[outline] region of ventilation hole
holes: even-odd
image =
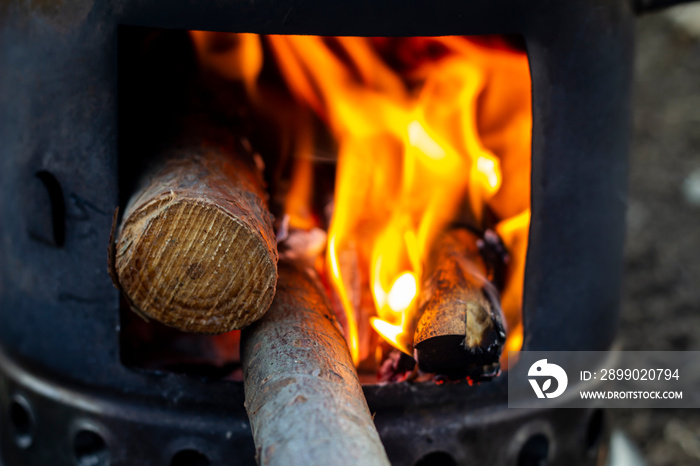
[[[604,428],[604,415],[603,410],[599,409],[594,411],[590,418],[587,426],[585,442],[586,442],[586,450],[590,453],[594,453],[599,447]]]
[[[56,177],[48,171],[43,170],[36,173],[36,177],[41,180],[47,190],[50,199],[52,214],[52,224],[54,244],[58,247],[62,247],[65,243],[65,218],[66,210],[63,192],[60,184]]]
[[[414,466],[457,466],[455,459],[449,454],[445,452],[432,452],[427,454],[421,458],[416,462]]]
[[[16,395],[10,404],[10,417],[14,432],[15,443],[21,448],[26,448],[30,446],[33,440],[34,423],[34,419],[27,401],[23,398]]]
[[[110,456],[109,451],[105,442],[101,435],[91,430],[79,430],[75,436],[73,447],[77,466],[108,466],[110,461]]]
[[[210,460],[205,455],[200,452],[196,450],[190,449],[182,450],[176,453],[173,457],[171,461],[170,466],[210,466],[211,464]]]
[[[549,440],[542,434],[535,434],[528,439],[523,446],[518,457],[518,466],[547,466],[549,453]]]

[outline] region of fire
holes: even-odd
[[[363,335],[373,327],[388,343],[410,354],[424,263],[436,236],[452,223],[467,224],[476,229],[493,228],[500,235],[511,255],[502,302],[509,330],[507,349],[519,349],[522,343],[521,306],[529,216],[530,145],[532,120],[529,67],[526,54],[497,38],[472,39],[461,37],[379,38],[293,36],[246,37],[237,46],[252,49],[238,53],[226,72],[238,76],[250,90],[260,69],[261,43],[268,49],[293,97],[322,120],[337,144],[337,168],[333,212],[329,228],[325,270],[345,314],[345,331],[355,364],[376,354]],[[304,182],[293,181],[287,212],[299,226],[308,227],[309,162],[296,166]],[[371,291],[372,316],[366,317],[362,289]],[[309,132],[303,132],[299,139],[307,152],[312,144]],[[248,70],[240,64],[251,63]]]
[[[390,309],[395,312],[401,313],[408,309],[415,297],[417,292],[417,282],[414,274],[410,272],[405,272],[396,279],[391,287],[387,297],[387,303]]]

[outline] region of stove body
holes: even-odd
[[[0,219],[0,342],[0,450],[5,466],[97,464],[125,465],[254,464],[254,447],[244,407],[242,384],[183,375],[134,370],[121,364],[119,354],[119,297],[107,273],[107,247],[114,208],[119,204],[118,155],[118,59],[120,26],[289,34],[396,36],[521,33],[529,56],[533,89],[532,210],[524,296],[524,350],[604,350],[613,342],[617,322],[623,240],[633,51],[633,8],[627,0],[467,0],[401,2],[397,0],[338,2],[307,0],[214,1],[76,0],[69,5],[58,2],[4,2],[0,7]],[[507,410],[507,373],[493,382],[480,385],[391,384],[365,387],[368,402],[392,464],[541,464],[592,465],[598,462],[606,431],[601,413],[584,410]]]

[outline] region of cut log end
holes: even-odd
[[[132,197],[125,212],[114,253],[114,271],[116,283],[133,309],[141,315],[187,332],[218,334],[243,328],[261,317],[269,308],[275,293],[278,257],[271,216],[266,206],[262,179],[249,154],[205,145],[192,144],[165,154],[142,181],[142,186]]]
[[[419,366],[422,371],[435,374],[453,379],[461,379],[467,377],[474,380],[487,380],[497,375],[500,369],[499,359],[501,352],[502,343],[497,343],[498,337],[494,337],[494,343],[487,345],[486,350],[481,346],[470,347],[465,344],[465,339],[463,335],[443,335],[427,339],[415,345],[415,351]]]
[[[500,369],[499,360],[506,335],[497,294],[485,277],[485,268],[476,245],[476,236],[463,229],[448,232],[437,240],[424,282],[421,309],[422,313],[414,335],[414,349],[415,357],[421,370],[452,378],[469,377],[476,380],[483,380],[495,376]]]
[[[117,272],[122,289],[140,312],[167,325],[173,326],[185,331],[208,333],[220,333],[245,327],[259,318],[268,308],[274,296],[276,281],[276,265],[258,233],[231,216],[218,206],[195,199],[178,199],[176,194],[167,194],[134,211],[124,226],[116,250]]]

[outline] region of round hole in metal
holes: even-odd
[[[110,454],[106,444],[102,436],[98,433],[92,430],[82,429],[77,432],[74,437],[73,446],[76,463],[79,466],[108,466],[110,463]]]
[[[10,419],[14,433],[14,440],[18,447],[23,448],[27,448],[32,444],[34,432],[34,418],[30,407],[27,401],[22,396],[14,396],[10,404],[9,411]]]
[[[416,462],[414,466],[457,466],[457,463],[453,457],[449,454],[445,452],[438,451],[432,452],[425,455]]]
[[[517,466],[548,466],[549,446],[549,441],[545,435],[539,433],[531,436],[523,445],[518,456]]]
[[[184,449],[186,450],[181,450],[174,455],[170,463],[170,466],[210,466],[211,462],[207,456],[200,452],[196,450],[192,449]]]

